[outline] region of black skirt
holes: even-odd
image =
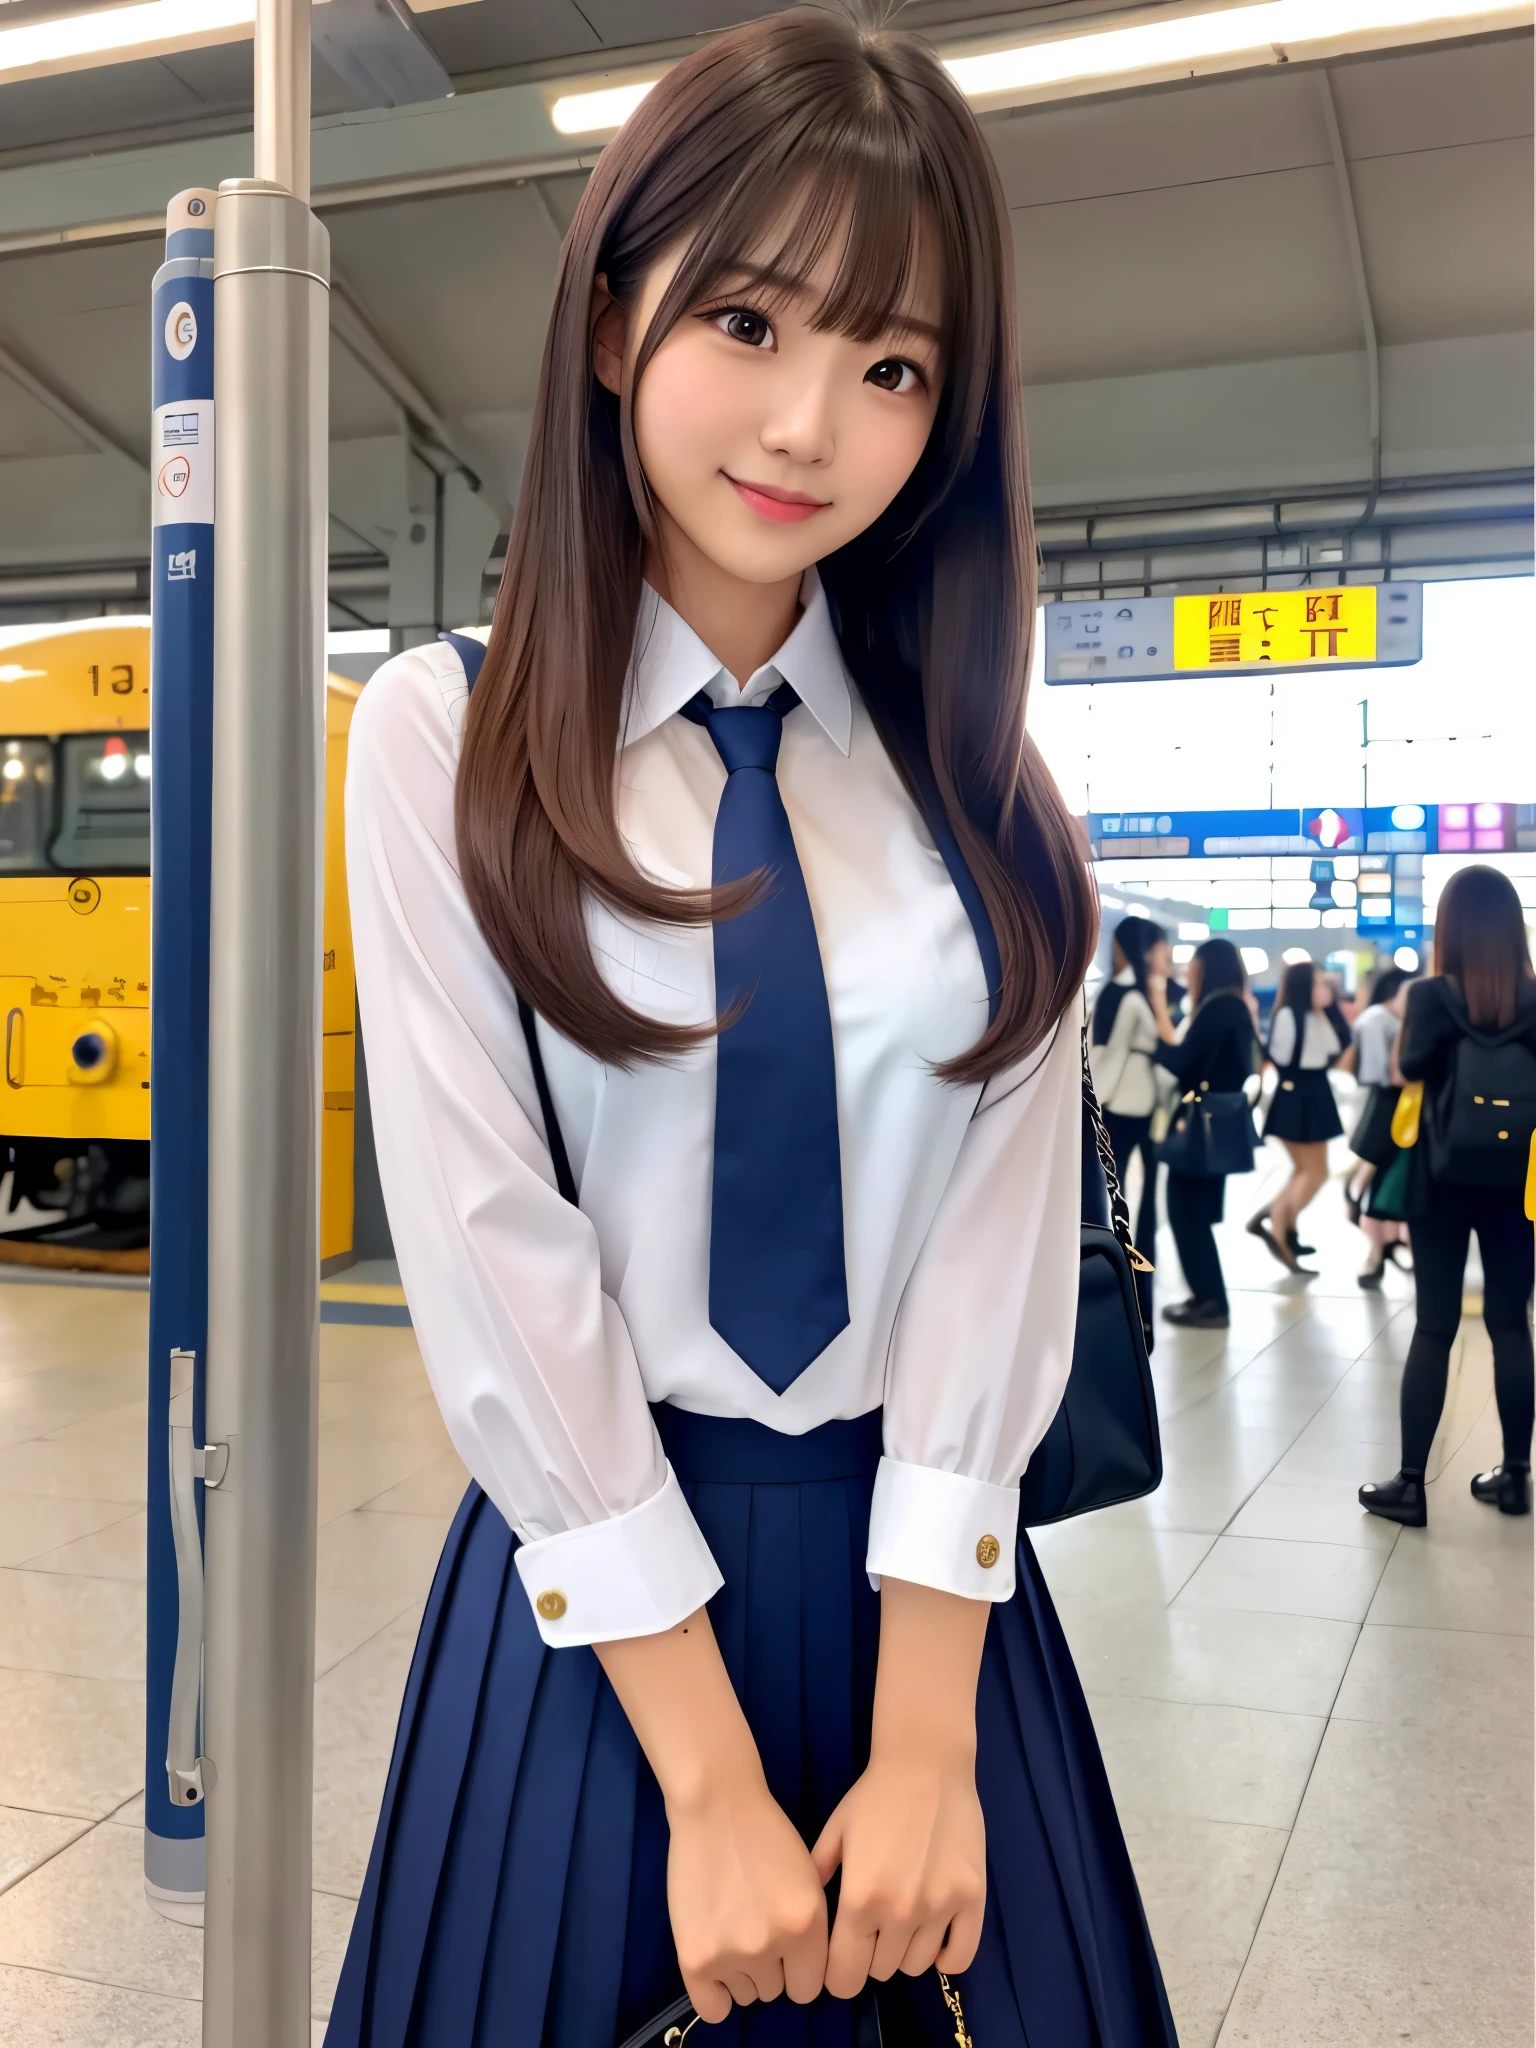
[[[666,1906],[667,1826],[660,1791],[592,1651],[543,1647],[512,1561],[517,1541],[489,1500],[472,1484],[449,1536],[422,1626],[370,1863],[326,2037],[327,2048],[611,2048],[667,2006],[682,1990]],[[980,2048],[1177,2048],[1176,2035],[1085,1701],[1029,1540],[1019,1533],[1016,1596],[991,1610],[977,1698],[977,1785],[987,1824],[988,1895],[980,1952],[960,1982],[967,2021]],[[868,1754],[880,1613],[863,1566],[882,1425],[879,1412],[789,1438],[757,1425],[659,1409],[662,1440],[727,1581],[709,1607],[722,1653],[759,1746],[770,1788],[811,1842]],[[812,2005],[753,2005],[690,2037],[735,2048],[850,2048],[874,2036],[869,1997],[848,2005],[823,1993]],[[935,2048],[955,2038],[933,1973],[876,1987],[880,2039]]]
[[[1264,1127],[1265,1138],[1272,1136],[1295,1143],[1326,1142],[1342,1134],[1343,1129],[1326,1069],[1300,1069],[1282,1076],[1274,1095]]]

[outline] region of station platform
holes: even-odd
[[[1168,1476],[1150,1500],[1041,1533],[1038,1543],[1088,1692],[1186,2048],[1357,2048],[1362,2041],[1411,2041],[1418,2048],[1522,2048],[1530,2041],[1532,1527],[1472,1502],[1467,1479],[1499,1456],[1489,1356],[1480,1322],[1464,1323],[1433,1469],[1427,1530],[1399,1530],[1360,1513],[1355,1485],[1396,1469],[1396,1385],[1413,1320],[1411,1279],[1390,1272],[1379,1296],[1355,1285],[1364,1244],[1345,1222],[1337,1179],[1306,1215],[1319,1277],[1292,1279],[1240,1227],[1282,1165],[1272,1147],[1251,1182],[1233,1182],[1221,1238],[1234,1307],[1228,1333],[1159,1332],[1156,1356]],[[153,1914],[141,1885],[145,1295],[133,1289],[0,1283],[0,2039],[7,2048],[190,2048],[199,2041],[200,1934]],[[363,1868],[421,1605],[465,1476],[442,1430],[408,1326],[326,1322],[322,1330],[313,2038],[319,2044]],[[1165,1235],[1161,1299],[1181,1293]]]

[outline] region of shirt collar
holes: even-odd
[[[672,607],[648,584],[643,584],[620,727],[620,747],[631,745],[661,725],[701,690],[708,690],[725,673],[721,663]],[[719,702],[762,703],[782,681],[790,683],[805,706],[843,755],[849,753],[852,721],[851,688],[818,573],[810,567],[801,582],[801,615],[778,651],[749,678],[746,689],[738,693],[729,679]]]
[[[1123,987],[1129,987],[1135,985],[1135,972],[1130,966],[1116,972],[1113,978],[1116,985]]]

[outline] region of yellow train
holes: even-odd
[[[147,1271],[150,1113],[150,676],[148,619],[115,618],[0,631],[0,1012],[4,1018],[4,1083],[0,1093],[0,1171],[9,1170],[8,1201],[0,1201],[0,1259],[43,1265]],[[360,684],[328,677],[324,918],[321,1256],[327,1264],[344,1263],[352,1248],[355,1079],[355,984],[345,881],[342,804],[348,731]]]

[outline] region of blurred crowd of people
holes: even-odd
[[[1343,1193],[1348,1216],[1368,1240],[1359,1286],[1379,1291],[1389,1264],[1413,1276],[1417,1314],[1402,1387],[1402,1465],[1396,1477],[1360,1487],[1361,1506],[1401,1523],[1425,1524],[1425,1470],[1444,1400],[1472,1233],[1477,1234],[1504,1452],[1500,1465],[1474,1479],[1473,1495],[1507,1513],[1529,1512],[1533,1391],[1531,1303],[1536,1271],[1536,987],[1521,904],[1511,881],[1492,867],[1470,866],[1454,874],[1439,901],[1431,975],[1384,967],[1351,1022],[1337,985],[1309,959],[1286,963],[1266,1029],[1238,948],[1220,936],[1196,946],[1178,985],[1168,935],[1148,917],[1127,916],[1113,930],[1111,974],[1093,1004],[1089,1062],[1123,1187],[1139,1169],[1134,1241],[1150,1257],[1156,1244],[1159,1178],[1188,1297],[1161,1306],[1163,1322],[1200,1329],[1227,1329],[1231,1310],[1214,1226],[1224,1219],[1227,1180],[1252,1168],[1262,1135],[1284,1147],[1290,1173],[1245,1227],[1289,1273],[1311,1275],[1301,1218],[1330,1178],[1329,1145],[1345,1133],[1330,1073],[1351,1072],[1357,1084]],[[1144,1316],[1152,1342],[1152,1275],[1141,1276]],[[1269,1072],[1274,1078],[1260,1134],[1254,1119]]]

